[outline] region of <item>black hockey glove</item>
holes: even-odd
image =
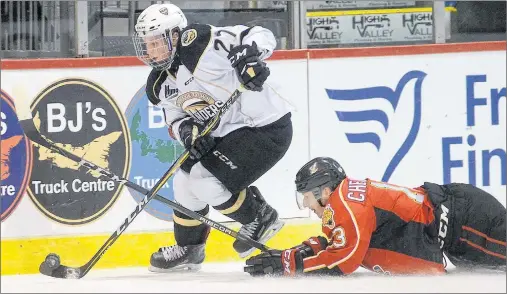
[[[325,237],[320,236],[318,237],[312,237],[305,241],[300,245],[283,251],[277,250],[271,250],[250,258],[246,261],[246,265],[243,270],[253,276],[272,275],[294,276],[303,273],[303,259],[317,254],[321,251],[326,249],[328,242]]]
[[[265,62],[261,61],[259,57],[260,53],[257,48],[257,44],[253,41],[252,45],[240,45],[232,48],[229,53],[228,58],[233,68],[235,68],[239,81],[247,90],[256,91],[262,91],[264,83],[270,74],[270,71]]]
[[[182,141],[185,147],[190,153],[190,158],[195,160],[199,160],[210,151],[214,148],[216,144],[215,140],[212,136],[206,135],[202,137],[196,139],[194,144],[192,144],[193,138],[199,134],[206,127],[192,118],[184,120],[179,127],[179,134]]]
[[[299,249],[289,249],[285,250],[271,250],[252,257],[246,260],[246,265],[243,270],[253,276],[261,276],[265,275],[282,276],[294,276],[303,272],[303,257]]]

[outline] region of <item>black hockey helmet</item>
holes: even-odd
[[[346,177],[346,173],[340,164],[332,158],[326,157],[318,157],[311,160],[307,163],[297,172],[295,181],[297,193],[296,192],[296,198],[299,209],[304,209],[303,202],[303,193],[311,191],[322,206],[320,201],[322,189],[329,187],[333,192]]]

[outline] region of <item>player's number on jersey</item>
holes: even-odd
[[[404,187],[398,186],[383,182],[379,182],[371,181],[371,185],[375,187],[383,189],[387,189],[395,191],[402,192],[410,198],[414,200],[414,201],[418,203],[422,203],[424,201],[424,197],[423,195],[412,190],[406,187]]]
[[[220,48],[228,53],[230,52],[230,51],[234,46],[231,44],[229,44],[229,49],[227,49],[224,43],[221,39],[217,38],[214,41],[214,49],[218,51],[220,51]],[[223,33],[230,35],[235,38],[236,36],[236,34],[227,30],[219,30],[214,34],[218,37],[220,37],[222,34]]]
[[[333,239],[332,247],[337,248],[341,248],[345,246],[346,244],[346,240],[345,231],[343,227],[340,226],[333,229],[333,236],[332,241]]]

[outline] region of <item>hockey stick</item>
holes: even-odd
[[[156,199],[185,214],[195,219],[205,223],[218,230],[263,251],[270,250],[266,246],[251,239],[195,212],[161,196],[156,193],[190,155],[187,149],[173,164],[151,191],[149,191],[138,185],[128,180],[98,166],[48,141],[37,129],[34,123],[31,112],[29,107],[17,108],[18,117],[22,128],[24,132],[30,140],[56,152],[78,163],[79,165],[98,172],[102,175],[144,194],[145,196],[135,209],[122,223],[119,227],[84,266],[76,267],[70,267],[60,264],[60,259],[57,255],[52,253],[47,256],[44,262],[41,263],[39,270],[42,274],[53,277],[67,279],[71,278],[78,279],[84,277],[126,229],[130,224],[140,213],[151,199]],[[204,130],[197,136],[203,136],[210,132],[219,120],[223,113],[228,110],[233,103],[241,96],[242,89],[237,89],[225,103],[214,118],[209,122]]]

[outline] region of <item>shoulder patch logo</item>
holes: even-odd
[[[187,46],[191,44],[197,37],[197,32],[195,29],[192,29],[184,31],[181,37],[182,42],[182,46]]]
[[[327,227],[331,229],[334,229],[335,225],[334,216],[334,211],[328,204],[325,209],[323,213],[322,220],[322,225]]]

